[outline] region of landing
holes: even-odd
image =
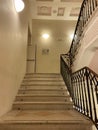
[[[67,122],[74,123],[80,123],[80,124],[84,123],[82,124],[86,123],[86,124],[90,123],[89,119],[78,113],[77,111],[73,110],[60,111],[59,109],[59,111],[55,110],[51,111],[47,110],[49,111],[41,110],[36,110],[38,111],[34,110],[33,111],[31,110],[14,110],[8,113],[4,116],[1,119],[2,124],[3,122],[10,123],[10,122],[13,123],[11,122],[16,123],[14,122],[18,123],[16,122],[21,123],[31,123],[35,122],[33,123],[37,122],[42,123],[47,122],[47,123],[51,122],[55,123],[53,122],[58,123],[69,123]]]

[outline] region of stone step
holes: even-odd
[[[13,109],[16,110],[64,110],[73,109],[73,103],[71,102],[21,102],[15,101],[13,105]]]
[[[67,91],[67,90],[66,86],[65,88],[61,87],[61,88],[56,86],[54,87],[53,88],[48,86],[49,87],[39,86],[21,86],[19,90],[32,90],[36,91],[40,90],[43,91],[41,90],[50,91]]]
[[[63,80],[62,77],[36,77],[32,76],[34,77],[24,77],[24,81],[31,80],[50,80],[54,81],[59,80]]]
[[[5,123],[1,123],[0,126],[0,130],[93,130],[92,126],[94,125],[91,123],[83,123],[85,122],[81,123],[80,121],[69,121],[71,122],[67,121],[58,121],[54,120],[56,121],[5,121]]]
[[[37,95],[41,94],[42,96],[42,94],[55,95],[68,95],[67,91],[65,90],[56,90],[52,89],[54,90],[48,89],[47,90],[45,89],[41,90],[43,89],[36,89],[38,90],[32,89],[20,89],[18,92],[18,94],[39,94]]]
[[[24,94],[26,95],[22,94],[18,94],[16,97],[15,101],[24,101],[28,102],[26,101],[32,102],[30,101],[36,102],[40,101],[38,102],[43,102],[50,101],[48,102],[52,101],[54,102],[57,101],[65,101],[66,102],[71,101],[71,98],[68,96],[50,96],[46,95],[48,96],[44,95],[46,96],[42,95],[36,95]]]
[[[61,94],[63,93],[59,94],[61,93],[48,93],[42,94],[44,93],[40,93],[34,94],[36,93],[32,94],[33,93],[29,94],[31,93],[25,93],[23,94],[24,96],[27,95],[40,96],[68,96],[68,94],[66,93]],[[19,94],[20,93],[16,94],[19,95]],[[22,94],[22,93],[21,92],[21,94]]]
[[[0,123],[0,130],[93,130],[92,127],[93,123],[87,118],[83,116],[83,115],[78,112],[74,110],[55,111],[51,111],[39,110],[41,111],[35,110],[37,111],[31,110],[24,110],[22,111],[18,110],[14,110],[12,111],[11,111],[2,117]]]
[[[30,91],[67,91],[67,90],[66,86],[65,88],[61,88],[57,87],[58,88],[51,88],[53,87],[47,88],[48,87],[44,88],[42,87],[38,88],[31,86],[31,88],[30,88],[26,86],[27,87],[21,87],[19,90],[23,91],[21,90],[25,91],[29,90]]]
[[[24,79],[23,82],[65,82],[61,79],[56,79],[50,78],[52,79],[48,78],[50,79],[44,78],[30,78],[28,79]]]
[[[37,77],[41,78],[39,77],[48,78],[52,78],[63,77],[59,74],[51,74],[47,73],[49,74],[45,73],[47,74],[43,73],[44,74],[40,73],[35,73],[37,74],[31,73],[27,73],[29,74],[26,74],[24,78],[31,77]]]
[[[21,85],[20,89],[21,88],[28,89],[67,89],[65,85],[56,85],[42,84],[30,84],[28,85]]]
[[[58,82],[52,81],[47,81],[49,80],[45,81],[39,81],[41,80],[37,81],[27,82],[22,82],[21,86],[22,85],[64,85],[66,84],[62,81],[56,81]]]
[[[64,82],[63,79],[57,79],[59,78],[55,79],[51,78],[52,79],[48,78],[34,78],[36,79],[32,78],[30,79],[29,77],[29,79],[25,79],[22,81],[29,82],[35,82],[33,81],[42,82],[42,81],[45,82],[43,81],[48,82]]]

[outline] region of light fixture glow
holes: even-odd
[[[71,41],[73,39],[74,35],[75,34],[71,34],[70,37]]]
[[[20,12],[24,9],[25,5],[23,1],[21,0],[14,0],[15,4],[15,8],[17,12]]]
[[[44,34],[41,36],[45,39],[48,39],[49,38],[49,34]]]

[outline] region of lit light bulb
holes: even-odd
[[[44,34],[41,36],[45,39],[48,39],[49,38],[49,34]]]
[[[21,0],[14,0],[15,6],[15,8],[17,12],[21,12],[24,8],[25,6],[24,2]]]
[[[74,35],[75,34],[71,34],[70,37],[71,41],[73,39]]]

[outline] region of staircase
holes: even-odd
[[[24,79],[15,101],[13,105],[13,109],[22,110],[61,110],[72,109],[73,105],[71,101],[70,103],[70,96],[68,94],[67,89],[60,75],[59,74],[55,75],[35,74],[37,75],[26,75],[26,77]]]
[[[15,100],[13,104],[12,111],[11,111],[2,117],[0,123],[0,130],[46,130],[92,130],[92,124],[89,120],[88,118],[87,118],[75,111],[73,107],[73,103],[62,78],[60,74],[26,74],[19,90]]]

